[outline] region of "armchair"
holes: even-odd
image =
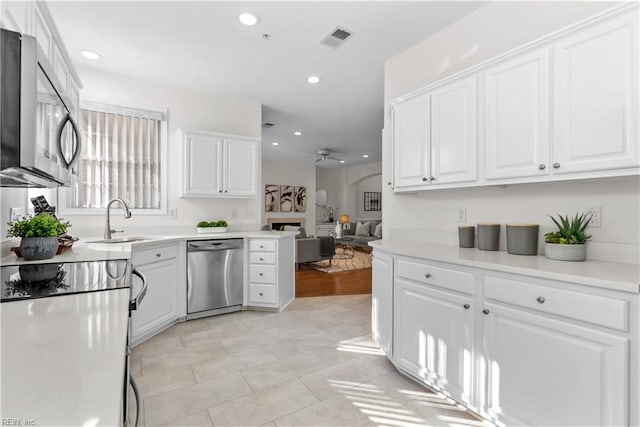
[[[302,238],[296,239],[296,264],[315,262],[329,259],[330,263],[335,253],[335,241],[334,237],[328,236],[321,236],[323,237],[311,238]]]

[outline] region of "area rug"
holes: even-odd
[[[334,273],[338,272],[368,268],[371,268],[371,255],[357,250],[355,250],[353,258],[341,259],[344,254],[344,249],[339,246],[336,250],[336,256],[331,260],[331,264],[329,264],[329,260],[306,264],[311,268],[328,273]],[[347,254],[351,254],[351,250],[347,250]]]

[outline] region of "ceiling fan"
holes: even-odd
[[[316,163],[327,160],[340,161],[343,159],[336,157],[335,158],[332,152],[328,149],[321,149],[317,151],[317,155],[319,156],[315,161]]]

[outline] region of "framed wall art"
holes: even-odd
[[[293,209],[293,194],[294,188],[290,185],[280,185],[280,212],[291,212]]]
[[[294,212],[306,212],[306,187],[302,186],[294,186],[294,196],[293,200],[294,204]]]
[[[279,212],[280,198],[279,185],[266,184],[265,187],[265,212]]]
[[[364,192],[364,211],[381,211],[381,192]]]

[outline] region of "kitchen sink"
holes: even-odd
[[[152,240],[152,237],[140,236],[129,236],[125,237],[116,238],[90,241],[85,243],[92,244],[114,244],[129,243],[148,240]]]

